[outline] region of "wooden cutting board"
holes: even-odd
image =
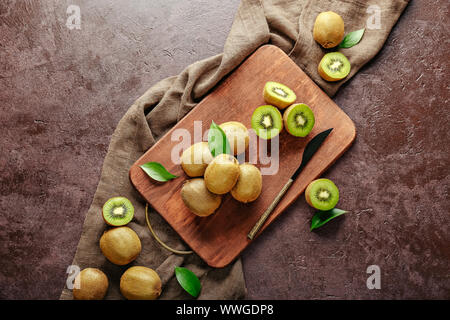
[[[194,251],[211,267],[224,267],[234,260],[252,241],[247,238],[248,233],[299,165],[307,142],[318,133],[329,128],[334,129],[294,183],[260,230],[259,234],[270,224],[295,200],[300,196],[311,181],[318,177],[342,155],[355,139],[355,126],[349,117],[280,49],[274,46],[267,45],[260,48],[223,81],[188,114],[137,161],[129,171],[131,182],[152,207],[158,211],[187,244]],[[297,138],[290,135],[284,130],[279,137],[279,168],[277,174],[263,176],[263,191],[257,200],[248,204],[239,203],[228,194],[224,196],[221,207],[213,215],[204,218],[198,217],[189,211],[181,199],[180,190],[187,177],[179,164],[172,163],[171,156],[172,150],[179,142],[171,139],[175,129],[187,129],[194,138],[194,121],[201,121],[202,134],[208,129],[212,120],[218,124],[229,121],[239,121],[251,129],[251,116],[255,108],[265,104],[262,95],[263,87],[267,81],[276,81],[287,85],[297,94],[297,102],[305,103],[313,110],[316,120],[313,130],[306,138]],[[147,176],[139,166],[150,161],[157,161],[164,165],[168,171],[180,177],[164,183],[155,182]],[[263,168],[269,165],[261,165],[258,160],[257,166]],[[306,228],[298,232],[310,232]]]

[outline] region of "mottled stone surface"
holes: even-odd
[[[126,1],[88,0],[58,1],[5,0],[0,3],[0,277],[0,299],[57,299],[64,284],[67,266],[71,263],[81,231],[85,214],[94,194],[110,137],[118,121],[135,99],[158,80],[178,73],[190,63],[221,52],[239,1],[166,1]],[[355,122],[358,134],[355,144],[325,175],[336,182],[341,191],[340,207],[352,211],[313,233],[308,228],[313,211],[300,197],[243,255],[249,299],[331,299],[450,298],[449,172],[450,162],[448,55],[448,1],[412,1],[378,56],[333,98]],[[82,11],[81,30],[69,30],[65,25],[69,4],[79,5]],[[366,268],[373,263],[381,268],[381,290],[368,290]]]

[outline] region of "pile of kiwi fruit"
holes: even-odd
[[[313,37],[316,42],[320,44],[323,48],[328,50],[336,47],[340,44],[344,37],[344,21],[340,15],[331,11],[321,12],[316,18],[313,29]],[[345,55],[339,52],[328,52],[323,57],[319,63],[318,68],[318,73],[324,80],[332,82],[342,80],[350,73],[351,65],[349,61]]]
[[[261,138],[267,140],[277,137],[280,133],[285,128],[288,133],[296,137],[306,137],[313,129],[315,122],[314,114],[308,105],[301,103],[295,103],[297,97],[294,91],[284,84],[272,81],[270,81],[265,84],[263,91],[263,98],[267,104],[259,107],[255,109],[252,115],[251,122],[252,127],[257,135]]]
[[[104,232],[101,236],[99,242],[100,249],[102,253],[109,262],[119,266],[125,266],[131,263],[140,255],[142,248],[141,240],[136,232],[126,225],[133,219],[134,213],[134,208],[130,200],[124,197],[114,197],[105,202],[102,209],[102,216],[107,225],[112,227]],[[160,277],[153,269],[142,266],[130,266],[122,275],[120,281],[120,291],[125,298],[131,300],[152,300],[158,298],[161,293],[162,287],[162,283]],[[84,269],[76,276],[74,285],[73,294],[74,299],[79,300],[98,300],[102,299],[106,296],[109,285],[108,277],[101,269],[88,267]]]
[[[218,125],[225,135],[230,145],[230,154],[222,153],[214,157],[212,156],[207,142],[203,142],[195,143],[183,152],[181,156],[181,166],[186,174],[191,178],[184,183],[181,190],[181,198],[188,209],[193,213],[200,217],[207,217],[217,211],[221,204],[224,195],[230,193],[233,198],[240,202],[245,203],[255,201],[261,193],[262,189],[262,176],[260,170],[252,164],[248,163],[240,164],[235,157],[247,151],[249,143],[249,132],[245,125],[236,121],[230,121]]]

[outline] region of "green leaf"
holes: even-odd
[[[359,43],[363,36],[365,31],[365,28],[359,30],[351,32],[347,34],[339,45],[338,47],[341,48],[350,48],[354,46]]]
[[[313,217],[311,223],[310,231],[311,231],[318,228],[322,226],[331,220],[335,218],[348,212],[348,211],[343,210],[336,208],[334,208],[328,211],[318,211]]]
[[[168,172],[163,165],[157,162],[149,162],[139,166],[145,171],[147,175],[148,175],[153,179],[161,182],[165,182],[175,178],[177,178],[178,177]]]
[[[193,272],[186,268],[180,267],[175,267],[175,272],[176,278],[179,283],[183,289],[191,295],[196,298],[200,293],[201,289],[201,285],[200,281],[196,275]]]
[[[208,135],[208,145],[212,155],[214,157],[224,153],[227,154],[231,154],[230,146],[226,136],[223,130],[213,121],[212,121]]]

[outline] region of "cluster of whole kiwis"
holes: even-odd
[[[344,37],[344,21],[340,15],[331,11],[323,12],[318,15],[315,21],[313,31],[313,39],[320,44],[323,48],[328,49],[334,48],[340,44]],[[345,55],[339,52],[329,52],[324,55],[318,66],[318,73],[325,81],[338,81],[346,77],[350,72],[351,66],[349,61],[345,56]]]
[[[181,165],[186,174],[193,179],[187,180],[183,185],[181,192],[181,198],[190,211],[199,216],[204,217],[208,216],[215,212],[221,204],[223,195],[229,193],[238,201],[245,203],[256,200],[262,191],[262,178],[260,170],[255,166],[249,163],[239,164],[235,156],[245,152],[249,144],[249,134],[247,128],[242,123],[235,121],[231,121],[220,124],[219,127],[224,133],[229,143],[231,154],[220,154],[215,157],[212,156],[207,142],[199,142],[191,146],[182,153],[181,160]]]
[[[306,104],[300,103],[294,103],[297,97],[293,90],[285,85],[274,81],[270,81],[265,84],[263,91],[263,98],[268,105],[264,105],[256,108],[252,115],[251,124],[257,135],[263,139],[269,140],[277,136],[285,128],[288,133],[297,137],[304,137],[308,135],[314,127],[315,121],[314,113]],[[280,110],[284,110],[283,115],[281,114]]]
[[[104,205],[102,211],[102,215],[106,223],[114,227],[104,232],[99,241],[101,252],[112,263],[121,266],[127,265],[136,259],[140,254],[142,247],[140,239],[136,232],[125,225],[131,221],[134,215],[134,208],[130,201],[124,197],[115,197],[108,200]],[[151,300],[156,299],[161,294],[162,286],[161,279],[153,269],[141,266],[132,266],[125,271],[121,277],[120,282],[120,290],[122,294],[126,299]],[[108,279],[105,273],[99,269],[95,268],[85,268],[79,273],[75,279],[75,285],[73,291],[73,298],[79,300],[96,300],[103,299],[107,292],[109,284]]]

